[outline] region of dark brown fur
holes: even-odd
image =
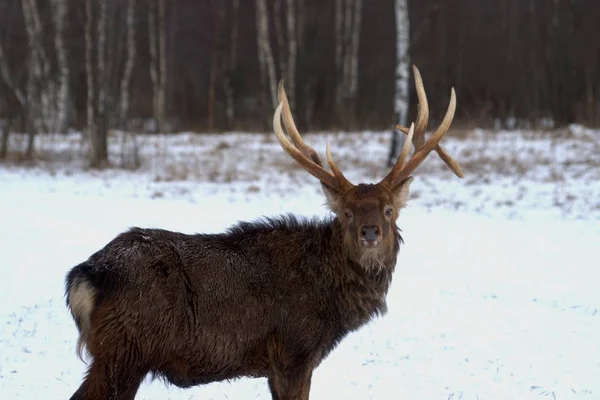
[[[274,399],[308,399],[312,371],[346,335],[386,311],[385,297],[391,282],[401,239],[395,222],[408,194],[409,178],[394,194],[379,185],[359,185],[341,196],[324,189],[332,209],[338,216],[323,221],[303,220],[288,216],[238,224],[224,233],[189,235],[162,230],[134,228],[118,236],[86,261],[72,269],[66,278],[67,300],[81,334],[81,343],[92,357],[87,377],[71,399],[133,399],[142,379],[150,372],[181,388],[245,376],[267,378]],[[360,233],[363,226],[377,226],[381,242],[373,248],[363,248]]]

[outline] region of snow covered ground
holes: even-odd
[[[417,172],[409,206],[398,220],[406,242],[400,252],[397,271],[388,299],[389,313],[348,337],[315,371],[310,399],[600,399],[600,132],[574,125],[565,131],[542,132],[474,130],[461,138],[444,138],[444,147],[462,164],[466,177],[459,181],[432,155]],[[142,166],[137,172],[113,169],[98,171],[85,170],[79,134],[38,138],[40,163],[26,167],[10,164],[0,167],[0,399],[66,399],[77,389],[86,366],[74,354],[77,331],[64,304],[63,281],[67,271],[129,226],[158,227],[191,233],[220,231],[237,221],[285,212],[309,216],[326,214],[318,183],[286,157],[272,136],[235,133],[220,135],[181,135],[139,137]],[[378,132],[306,134],[306,140],[323,154],[326,140],[332,144],[334,157],[352,182],[379,180],[383,175],[389,135]],[[182,390],[147,380],[138,394],[138,399],[270,399],[265,380],[241,380]],[[121,138],[110,138],[114,164],[120,163]],[[15,135],[12,147],[20,147],[24,138]]]

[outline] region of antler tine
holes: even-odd
[[[403,165],[406,158],[410,149],[411,141],[412,141],[415,129],[415,125],[416,124],[412,123],[409,130],[408,129],[407,137],[405,141],[401,152],[397,161],[398,165]]]
[[[415,126],[415,134],[413,138],[413,142],[416,150],[420,149],[425,142],[425,132],[427,128],[429,116],[429,109],[428,102],[421,74],[417,67],[413,64],[413,71],[415,82],[415,86],[418,99],[418,109],[417,120]]]
[[[278,98],[281,104],[283,104],[282,114],[285,127],[290,136],[295,147],[299,150],[308,158],[322,168],[323,164],[317,152],[305,143],[298,130],[295,124],[284,87],[283,80],[280,80],[278,88]],[[327,161],[335,177],[340,181],[339,184],[342,187],[347,187],[348,185],[352,185],[345,177],[333,160],[330,150],[329,144],[327,144]]]
[[[409,177],[412,172],[420,165],[427,156],[437,145],[449,128],[453,119],[456,107],[456,97],[454,89],[452,87],[449,105],[445,116],[442,122],[436,131],[429,140],[425,142],[421,148],[417,149],[410,159],[404,164],[401,163],[400,157],[392,169],[388,174],[381,182],[385,184],[389,187],[393,187]],[[405,141],[405,145],[409,140]],[[404,154],[404,148],[402,152]]]
[[[295,124],[284,87],[283,80],[280,80],[278,87],[278,100],[283,103],[283,113],[282,111],[284,125],[292,140],[295,146],[311,159],[321,166],[324,166],[318,154],[315,150],[308,146],[303,140]]]
[[[330,188],[337,190],[343,190],[343,182],[341,181],[334,175],[319,165],[300,150],[290,141],[284,133],[281,123],[281,118],[282,110],[284,106],[283,102],[280,102],[274,113],[273,121],[274,131],[283,149],[302,167],[308,172]]]
[[[460,178],[464,178],[464,175],[460,166],[442,147],[438,144],[434,149],[439,156],[454,173],[454,174]],[[409,128],[399,125],[397,125],[396,128],[405,134],[409,134]],[[405,140],[409,140],[408,138]]]

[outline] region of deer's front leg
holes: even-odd
[[[303,371],[304,372],[290,374],[274,373],[268,378],[269,387],[272,395],[272,400],[308,400],[309,396],[312,374],[312,370]]]

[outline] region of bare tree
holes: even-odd
[[[126,58],[124,71],[120,83],[120,122],[122,129],[121,162],[123,166],[127,165],[126,158],[126,148],[127,138],[131,137],[133,145],[132,157],[133,155],[132,167],[136,168],[140,164],[136,133],[129,131],[127,122],[129,118],[130,83],[133,70],[136,60],[135,20],[136,0],[128,0],[127,7],[126,21],[127,29],[127,37]]]
[[[126,61],[124,71],[120,85],[120,117],[121,125],[125,128],[128,117],[129,110],[130,86],[131,78],[136,59],[135,21],[135,16],[136,0],[128,0],[127,7],[126,25],[127,25],[127,50]]]
[[[275,31],[275,36],[277,44],[277,53],[279,56],[279,72],[280,76],[286,76],[287,65],[285,37],[282,26],[281,15],[282,4],[283,0],[275,0],[273,10],[273,19]]]
[[[209,131],[213,131],[215,124],[215,104],[216,90],[217,76],[219,60],[219,56],[221,52],[219,46],[221,27],[223,21],[225,17],[225,5],[222,1],[215,4],[215,17],[212,41],[211,58],[210,73],[208,93],[208,127]]]
[[[0,119],[0,160],[6,159],[8,152],[8,144],[10,135],[10,131],[12,127],[12,117],[9,117],[5,125]]]
[[[85,34],[86,50],[86,71],[87,93],[87,128],[90,146],[90,155],[91,163],[94,164],[99,157],[98,142],[97,137],[95,119],[95,89],[93,67],[92,63],[93,51],[93,37],[92,33],[93,25],[93,15],[92,0],[86,0],[85,6],[86,14]]]
[[[22,110],[27,110],[27,99],[21,88],[16,83],[10,71],[7,59],[5,55],[2,43],[0,41],[0,77],[5,85],[13,94]],[[9,137],[12,123],[13,116],[9,114],[8,121],[4,126],[0,127],[2,130],[2,136],[0,140],[0,159],[3,159],[7,156],[8,152]]]
[[[160,117],[164,114],[161,110],[161,99],[164,100],[161,94],[163,86],[161,83],[162,77],[159,64],[163,64],[159,60],[161,51],[158,36],[160,31],[157,36],[157,22],[155,6],[156,0],[149,0],[148,5],[148,26],[150,57],[150,61],[149,65],[152,84],[153,100],[153,115],[155,123],[155,129],[159,131],[161,130],[163,121]]]
[[[409,73],[410,65],[409,46],[410,42],[409,37],[409,17],[407,4],[407,0],[395,0],[396,36],[396,74],[394,104],[395,124],[407,125],[406,122],[408,115],[409,93]],[[398,154],[398,150],[403,144],[404,136],[400,137],[399,133],[396,129],[392,129],[392,138],[388,160],[388,166],[392,165]]]
[[[277,104],[277,82],[275,64],[271,48],[269,36],[269,28],[268,13],[265,0],[256,0],[256,15],[257,37],[258,56],[261,69],[262,76],[268,76],[268,85],[272,107],[275,108]]]
[[[358,63],[362,14],[362,0],[336,0],[336,64],[337,70],[336,105],[338,122],[347,121],[354,123],[354,111],[358,86]]]
[[[161,131],[165,129],[166,107],[166,91],[167,67],[166,32],[166,0],[158,0],[158,29],[159,51],[159,61],[160,73],[158,99],[158,124]]]
[[[349,76],[348,83],[348,95],[352,109],[354,109],[358,86],[358,65],[360,42],[360,38],[362,15],[362,0],[354,0],[354,14],[352,24],[352,29],[351,44],[349,54],[349,63],[348,72]]]
[[[107,131],[107,112],[106,108],[107,96],[107,80],[108,80],[106,63],[107,35],[107,0],[100,0],[99,8],[100,7],[97,24],[97,77],[96,81],[97,85],[97,109],[96,124],[100,134]]]
[[[293,109],[295,105],[296,93],[296,87],[295,83],[296,77],[296,66],[298,41],[296,31],[296,10],[294,6],[294,0],[287,0],[287,11],[286,15],[287,25],[287,31],[288,55],[286,77],[287,75],[287,85],[289,89],[289,95],[290,107]]]
[[[85,6],[86,12],[85,37],[86,47],[86,71],[87,93],[87,128],[89,140],[90,152],[90,163],[92,167],[102,167],[108,163],[107,133],[107,126],[105,121],[104,108],[104,99],[105,95],[101,95],[104,91],[104,82],[99,79],[104,74],[104,52],[102,48],[105,44],[105,18],[107,5],[106,0],[100,0],[100,12],[97,25],[97,63],[96,74],[94,74],[94,62],[93,58],[94,42],[93,28],[94,22],[94,16],[92,0],[86,0]]]
[[[51,0],[53,10],[52,12],[55,31],[55,38],[54,42],[56,54],[59,75],[58,82],[59,80],[58,91],[56,97],[56,124],[54,128],[55,131],[64,131],[67,126],[67,116],[70,102],[69,91],[69,78],[70,74],[67,55],[64,40],[64,34],[67,9],[67,0]]]
[[[344,73],[344,54],[345,46],[344,23],[344,6],[345,0],[336,0],[335,7],[335,50],[336,82],[335,108],[338,119],[342,119],[341,112],[343,108],[343,95]]]
[[[238,54],[237,50],[239,25],[239,0],[232,0],[232,12],[230,36],[228,67],[223,81],[225,94],[227,126],[230,130],[233,128],[235,113],[235,94],[232,80],[236,70]]]
[[[28,114],[27,118],[29,125],[27,129],[28,133],[28,141],[26,151],[26,157],[30,159],[33,155],[35,135],[43,130],[44,119],[42,114],[48,102],[44,97],[48,94],[40,87],[45,83],[44,77],[49,69],[49,65],[46,56],[46,54],[40,41],[40,33],[37,29],[40,27],[39,16],[35,0],[22,0],[22,6],[23,14],[28,41],[29,49],[28,80],[27,85],[26,96],[28,105],[27,110]]]

